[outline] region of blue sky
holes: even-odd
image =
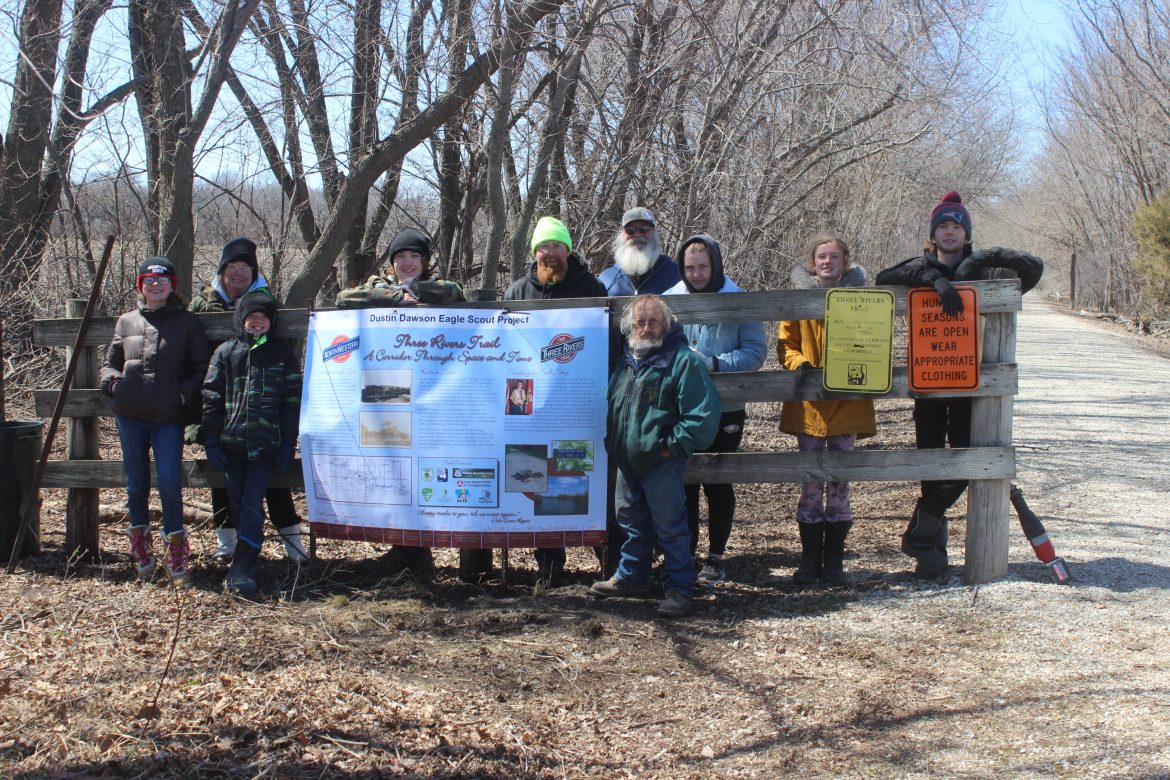
[[[1004,59],[1005,75],[1015,95],[1020,118],[1029,139],[1028,149],[1037,150],[1041,142],[1043,129],[1040,103],[1049,74],[1053,72],[1059,50],[1067,44],[1071,36],[1065,10],[1065,3],[1054,0],[1003,0],[1001,5],[1002,13],[995,26],[1010,37],[1010,47]]]

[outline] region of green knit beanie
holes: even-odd
[[[562,221],[555,217],[545,216],[538,221],[533,233],[530,246],[531,252],[535,255],[536,248],[542,243],[549,241],[557,241],[563,244],[571,251],[573,246],[569,231]]]

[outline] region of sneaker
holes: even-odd
[[[708,558],[705,564],[697,575],[697,580],[705,583],[712,584],[724,581],[726,578],[726,569],[722,559]]]
[[[640,594],[649,591],[649,586],[636,586],[618,578],[616,574],[606,580],[594,582],[589,590],[590,594],[602,598],[614,596]]]
[[[675,590],[671,590],[666,593],[666,598],[657,606],[657,612],[660,616],[667,617],[679,617],[685,614],[689,609],[692,602],[692,599]]]
[[[173,585],[177,588],[183,588],[192,587],[194,580],[189,565],[189,549],[186,530],[180,530],[163,534],[165,551],[163,565]]]
[[[231,560],[235,551],[238,537],[235,528],[219,528],[216,530],[217,540],[217,546],[212,555],[213,559],[220,562],[226,562]]]
[[[291,562],[304,563],[309,561],[309,555],[302,543],[302,528],[300,522],[277,530],[282,540],[286,556]]]
[[[130,540],[132,560],[135,566],[136,575],[139,580],[149,580],[156,571],[156,561],[151,551],[149,528],[133,527],[126,530]]]

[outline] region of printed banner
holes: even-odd
[[[908,296],[907,321],[909,339],[908,360],[910,389],[917,392],[938,392],[977,389],[980,383],[979,316],[977,290],[968,286],[955,286],[963,301],[963,312],[956,315],[947,315],[942,309],[938,294],[932,289],[911,289]]]
[[[835,288],[826,291],[825,322],[825,347],[823,385],[826,390],[873,393],[877,394],[890,392],[892,380],[892,350],[895,306],[895,299],[892,291],[879,289]]]
[[[604,445],[609,334],[607,312],[602,308],[522,312],[434,308],[407,308],[316,312],[311,319],[306,352],[300,443],[310,521],[315,534],[327,537],[432,547],[519,547],[595,545],[604,541],[607,473]]]

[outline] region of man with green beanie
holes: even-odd
[[[572,251],[572,240],[568,229],[560,219],[546,215],[537,222],[530,244],[533,260],[526,275],[516,280],[506,291],[503,300],[529,300],[595,297],[606,297],[605,287],[588,271],[584,258],[577,252]]]
[[[503,301],[580,298],[585,297],[606,297],[605,287],[588,271],[583,257],[572,249],[572,239],[567,228],[559,218],[544,215],[537,223],[530,244],[533,260],[527,274],[513,283],[505,293]],[[548,587],[561,575],[566,559],[565,547],[553,548],[539,548],[535,550],[539,581]]]

